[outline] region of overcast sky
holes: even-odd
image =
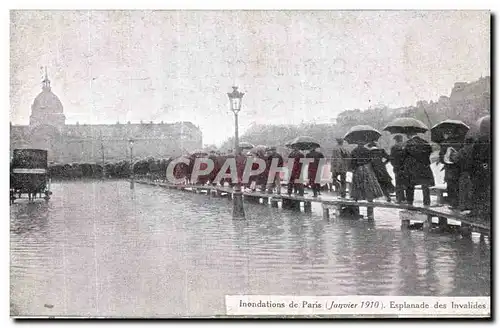
[[[454,82],[476,80],[482,75],[489,75],[490,21],[488,12],[473,11],[427,12],[403,11],[376,12],[304,11],[19,11],[11,13],[11,121],[15,124],[28,124],[31,103],[41,89],[41,66],[47,66],[53,91],[62,101],[68,124],[81,123],[103,123],[189,120],[203,129],[204,143],[220,143],[234,134],[233,118],[226,93],[236,84],[245,93],[239,126],[243,131],[252,123],[297,124],[303,121],[330,122],[341,111],[354,108],[367,109],[370,105],[383,104],[393,107],[413,105],[418,100],[435,100],[441,95],[449,95]]]

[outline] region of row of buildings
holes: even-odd
[[[85,124],[66,124],[62,103],[52,91],[48,77],[46,73],[42,84],[42,92],[34,99],[31,109],[29,125],[10,125],[10,142],[11,156],[14,149],[25,148],[47,149],[49,161],[59,163],[84,163],[107,161],[113,162],[130,158],[130,151],[129,140],[134,139],[133,152],[134,159],[150,156],[157,158],[164,158],[170,156],[176,156],[202,147],[202,134],[200,129],[190,122],[164,123],[143,123],[137,124],[125,123],[93,125]]]

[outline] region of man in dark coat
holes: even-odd
[[[236,156],[235,157],[236,166],[237,174],[237,183],[240,183],[240,187],[242,187],[243,177],[244,172],[246,164],[247,158],[247,156],[240,150]]]
[[[187,180],[188,184],[194,183],[191,180],[194,167],[194,160],[195,160],[193,156],[188,156],[187,158],[189,159],[189,163],[187,167]]]
[[[392,138],[396,141],[395,145],[391,147],[390,154],[390,162],[393,167],[393,171],[395,175],[396,191],[396,203],[400,203],[405,201],[405,192],[403,184],[402,186],[401,176],[402,172],[403,156],[404,153],[403,148],[403,138],[401,135],[397,135]]]
[[[268,154],[266,162],[266,167],[267,165],[270,170],[273,159],[277,159],[278,163],[277,164],[278,169],[283,167],[283,157],[277,152],[276,147],[271,147],[269,148],[268,149]],[[280,193],[281,195],[281,183],[280,172],[277,172],[271,177],[270,178],[272,182],[268,185],[268,193],[273,193],[273,189],[276,188],[278,196]]]
[[[208,158],[212,161],[213,165],[213,170],[209,173],[208,177],[209,183],[215,186],[217,184],[215,180],[219,171],[221,167],[221,166],[218,165],[221,164],[215,151],[211,151]]]
[[[337,145],[333,148],[331,162],[332,183],[335,187],[337,192],[339,192],[341,198],[346,198],[346,174],[348,170],[350,165],[349,160],[350,155],[348,150],[343,147],[343,138],[336,138]]]
[[[450,158],[451,162],[455,163],[459,166],[460,170],[459,187],[459,200],[458,202],[460,210],[469,210],[473,208],[472,199],[472,188],[471,173],[468,164],[470,163],[469,159],[471,155],[474,148],[474,141],[471,137],[464,140],[464,144],[459,151],[450,153]]]
[[[226,153],[224,154],[220,154],[217,158],[217,162],[216,167],[217,175],[222,174],[228,174],[229,170],[226,169],[226,171],[221,173],[221,171],[226,161],[230,158],[234,158],[234,155]],[[226,182],[231,185],[231,179],[226,177],[224,177],[219,181],[215,181],[215,183],[220,183],[221,186],[225,186]]]
[[[288,156],[289,159],[293,159],[293,165],[292,169],[290,173],[290,178],[288,184],[288,195],[292,195],[292,191],[299,194],[300,196],[304,196],[304,188],[302,182],[295,182],[295,180],[299,179],[302,171],[302,163],[300,163],[300,159],[305,157],[300,150],[294,148]]]
[[[408,204],[413,205],[415,185],[421,185],[423,194],[423,201],[424,205],[430,205],[430,187],[435,185],[434,178],[430,165],[430,156],[432,152],[432,147],[427,141],[419,137],[415,134],[408,134],[408,139],[404,144],[403,148],[402,183],[405,186],[406,198]]]
[[[179,162],[175,164],[173,171],[174,178],[177,179],[185,179],[187,178],[188,170],[188,164],[187,164],[183,162]],[[184,180],[184,184],[186,181]],[[180,158],[176,159],[177,160]]]
[[[255,157],[260,159],[265,162],[265,166],[263,171],[259,174],[256,177],[256,186],[258,186],[260,191],[265,192],[269,173],[269,166],[267,162],[268,157],[267,159],[265,152],[263,150],[259,150],[255,153]]]
[[[313,158],[314,160],[313,162],[309,163],[308,170],[308,174],[309,180],[313,193],[313,197],[317,197],[320,191],[320,184],[315,181],[317,173],[322,170],[322,167],[320,167],[320,160],[325,157],[324,156],[320,151],[319,153],[319,148],[316,148],[312,150],[307,154],[306,158]]]
[[[473,143],[462,148],[456,155],[451,157],[456,159],[463,170],[469,173],[472,186],[471,194],[472,215],[481,217],[487,219],[491,219],[491,179],[492,175],[491,160],[491,146],[489,138],[476,138]]]
[[[208,182],[209,178],[209,175],[207,174],[202,174],[204,175],[200,175],[197,177],[197,181],[193,181],[194,184],[199,185],[204,185]],[[207,157],[209,156],[204,156],[202,157],[198,157],[200,158],[199,169],[200,171],[204,171],[208,169],[208,165],[207,162],[204,161],[209,158]],[[196,158],[193,158],[193,161],[196,161]],[[203,158],[203,160],[200,159]]]

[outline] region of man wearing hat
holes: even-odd
[[[419,184],[422,188],[423,198],[423,205],[430,205],[430,187],[435,185],[435,181],[434,176],[430,167],[430,156],[432,152],[432,147],[426,140],[420,137],[415,133],[407,133],[407,141],[403,145],[402,178],[402,183],[405,187],[405,195],[407,204],[413,205],[415,186]]]
[[[339,191],[340,197],[345,198],[346,196],[346,174],[348,170],[349,166],[349,154],[348,150],[343,147],[343,138],[336,138],[337,145],[333,149],[331,160],[332,183],[335,187],[336,191]]]
[[[405,191],[404,193],[405,188],[402,184],[401,178],[403,159],[403,137],[400,135],[395,135],[393,139],[396,143],[391,147],[390,156],[390,162],[393,167],[393,171],[395,175],[396,193],[396,203],[400,203],[405,202]]]

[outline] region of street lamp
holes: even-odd
[[[235,161],[238,157],[239,153],[239,145],[238,122],[238,114],[241,109],[242,100],[244,93],[238,91],[238,87],[232,86],[233,90],[231,93],[227,93],[230,102],[230,106],[235,118],[235,130],[234,149]],[[243,204],[243,198],[242,196],[240,179],[238,178],[237,182],[236,182],[233,194],[233,217],[238,218],[244,218],[245,216]]]
[[[104,180],[106,176],[105,163],[105,158],[104,147],[102,131],[100,131],[101,150],[102,154],[102,179]]]
[[[130,155],[130,170],[131,174],[130,179],[130,189],[134,189],[134,176],[133,157],[133,153],[134,139],[130,138],[132,139],[129,139]]]

